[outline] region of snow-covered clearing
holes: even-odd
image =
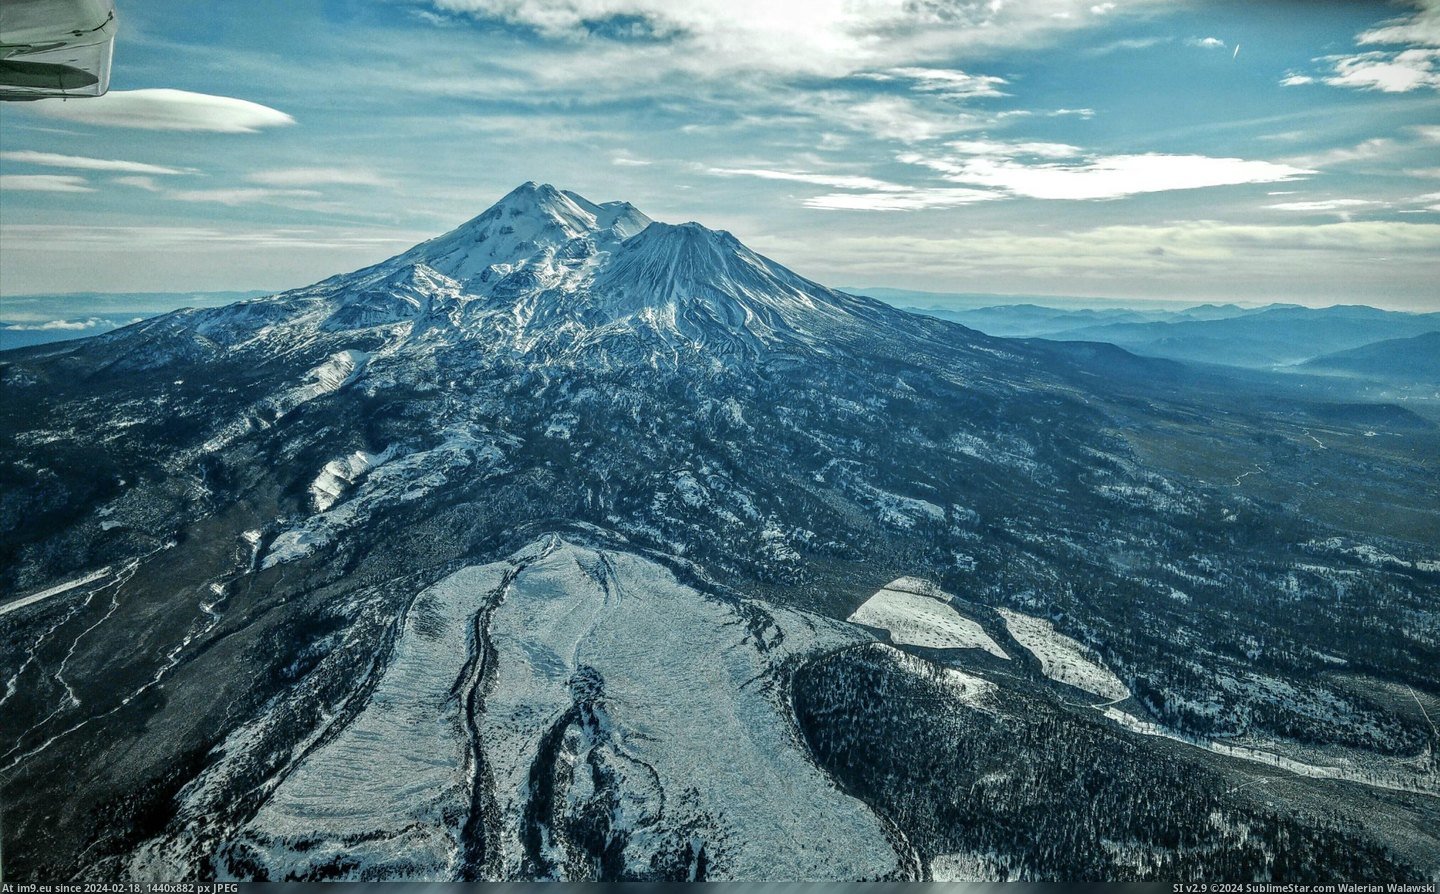
[[[784,635],[778,648],[758,650],[737,606],[706,598],[654,563],[635,556],[563,544],[517,576],[492,622],[491,637],[499,659],[494,689],[487,701],[485,747],[506,832],[501,840],[507,869],[518,866],[520,824],[531,797],[531,770],[550,731],[570,725],[577,751],[565,758],[574,768],[568,796],[575,810],[604,795],[591,789],[591,766],[612,772],[618,800],[609,813],[613,832],[628,835],[625,862],[639,871],[681,828],[711,856],[711,878],[802,880],[872,877],[894,869],[896,858],[877,819],[864,805],[839,792],[798,748],[781,704],[767,684],[783,659],[856,641],[846,628],[756,603],[744,612],[762,611]]]
[[[0,606],[0,616],[7,614],[51,597],[56,596],[103,578],[110,573],[111,567],[107,566],[83,576],[16,600]]]
[[[1093,658],[1082,644],[1058,632],[1049,621],[1002,608],[998,609],[1012,637],[1040,660],[1042,672],[1046,677],[1091,693],[1105,699],[1117,701],[1129,697],[1129,691],[1114,673]]]
[[[779,670],[797,658],[867,641],[850,625],[757,603],[716,599],[682,584],[665,568],[633,554],[573,545],[552,535],[500,562],[462,569],[419,594],[409,608],[377,683],[354,718],[329,720],[293,749],[300,762],[276,776],[261,808],[244,826],[223,832],[201,824],[212,798],[224,797],[276,715],[265,714],[233,733],[216,752],[218,760],[177,799],[192,822],[179,837],[157,838],[142,848],[138,863],[156,872],[187,864],[195,847],[248,854],[276,877],[309,871],[343,856],[347,875],[419,880],[456,878],[465,856],[464,830],[478,808],[493,834],[485,862],[505,878],[533,874],[566,878],[576,865],[568,857],[576,822],[622,844],[625,867],[638,874],[688,846],[704,852],[709,877],[796,880],[881,877],[898,866],[881,821],[861,802],[842,793],[808,759],[790,722]],[[986,682],[956,675],[957,695],[979,698]]]
[[[929,867],[932,879],[936,883],[953,882],[998,882],[1010,877],[1009,873],[1000,871],[1009,869],[1009,861],[993,853],[983,854],[960,853],[958,854],[937,854],[931,859]]]
[[[451,877],[461,849],[461,828],[470,807],[469,750],[460,700],[449,693],[468,655],[469,620],[489,602],[504,580],[504,565],[466,568],[417,596],[405,618],[391,660],[364,710],[352,722],[302,762],[273,793],[240,836],[247,845],[262,852],[273,877],[317,865],[339,856],[361,860],[367,869],[395,872],[402,876]],[[362,845],[349,839],[362,833],[367,837]]]
[[[904,577],[895,580],[877,592],[848,617],[850,622],[887,630],[893,643],[932,648],[981,649],[1003,659],[1010,658],[978,623],[960,614],[950,603],[950,595],[917,578]]]
[[[292,391],[282,399],[282,412],[286,412],[314,398],[337,391],[357,378],[371,358],[369,353],[355,349],[347,349],[336,353],[307,373],[308,383]]]

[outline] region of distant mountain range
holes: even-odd
[[[98,335],[144,319],[186,307],[214,307],[270,293],[265,291],[105,293],[99,292],[5,296],[0,301],[0,351]]]
[[[1386,340],[1314,358],[1301,365],[1307,370],[1345,373],[1370,378],[1401,382],[1440,383],[1440,330],[1412,337]]]
[[[1440,313],[1409,313],[1356,305],[1311,308],[1294,305],[1273,305],[1248,309],[1233,305],[1204,305],[1176,310],[1094,309],[1065,309],[1023,303],[959,310],[934,306],[909,308],[915,311],[959,323],[991,335],[1111,343],[1141,355],[1193,362],[1262,369],[1298,365],[1325,355],[1387,340],[1409,338],[1440,330]],[[1329,367],[1315,365],[1307,368],[1313,372],[1327,371]]]

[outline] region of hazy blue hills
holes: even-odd
[[[1206,305],[1178,310],[1061,308],[1023,304],[964,309],[912,307],[914,311],[953,321],[992,335],[1070,341],[1105,342],[1148,357],[1254,368],[1289,366],[1382,341],[1411,339],[1440,329],[1440,313],[1416,314],[1356,305],[1310,308],[1286,304],[1247,309],[1234,305]],[[1416,345],[1416,352],[1423,355],[1426,344]],[[1311,371],[1322,372],[1318,364]]]
[[[79,293],[6,296],[0,299],[0,351],[97,335],[140,320],[185,307],[217,307],[247,298],[263,296],[270,292],[253,290],[214,292]]]
[[[1341,372],[1369,378],[1415,382],[1440,382],[1440,329],[1408,338],[1391,339],[1317,357],[1302,364],[1307,370]]]

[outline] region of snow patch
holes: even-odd
[[[351,498],[334,504],[275,537],[262,563],[263,569],[299,559],[330,543],[340,533],[369,519],[376,510],[385,506],[415,500],[446,484],[464,469],[484,477],[504,470],[504,454],[493,441],[467,431],[450,431],[443,442],[430,449],[376,463],[360,479]]]
[[[297,407],[318,397],[338,391],[358,378],[371,358],[369,352],[353,349],[347,349],[336,353],[307,373],[307,384],[288,392],[282,399],[278,408],[280,415],[293,411]]]
[[[892,582],[877,592],[848,617],[847,621],[887,630],[893,643],[904,645],[948,649],[981,649],[1002,659],[1010,658],[977,622],[960,614],[950,603],[950,596],[932,585],[914,578],[904,577]]]
[[[499,565],[464,569],[417,596],[405,618],[390,662],[364,710],[352,722],[286,776],[238,838],[260,854],[272,877],[304,872],[342,855],[375,874],[437,878],[452,877],[463,847],[461,828],[470,808],[469,750],[460,703],[449,691],[469,653],[470,618],[486,604],[504,579]]]
[[[1128,697],[1130,693],[1123,683],[1112,672],[1090,656],[1088,650],[1077,641],[1058,632],[1049,621],[1002,608],[998,609],[1012,637],[1040,661],[1042,672],[1046,677],[1110,700],[1120,700]]]
[[[936,854],[930,862],[930,872],[933,881],[938,883],[951,882],[1000,882],[1013,877],[1006,871],[1008,864],[993,853],[985,854],[959,853],[955,854]]]
[[[390,460],[396,453],[393,445],[377,455],[358,450],[348,456],[327,463],[309,488],[317,510],[323,512],[336,503],[348,488],[372,469]]]
[[[101,579],[110,573],[112,566],[107,566],[83,576],[16,600],[0,606],[0,616],[1,616]]]

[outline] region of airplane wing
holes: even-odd
[[[81,97],[103,95],[108,88],[116,22],[113,0],[0,0],[0,100],[23,100],[68,96]]]

